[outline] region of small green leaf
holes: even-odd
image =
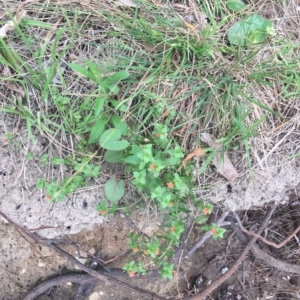
[[[90,72],[91,70],[92,77],[91,79],[97,83],[101,83],[102,79],[101,73],[100,72],[93,62],[89,60],[87,60],[87,62]]]
[[[87,69],[80,65],[75,63],[69,63],[68,66],[76,72],[87,77],[91,76],[90,75],[89,71]]]
[[[49,154],[46,154],[46,153],[42,155],[40,159],[40,161],[42,164],[46,164],[48,160]]]
[[[93,126],[91,129],[90,137],[88,141],[89,145],[90,144],[97,142],[99,138],[103,132],[104,131],[107,119],[105,116],[101,116],[98,120]]]
[[[123,112],[127,112],[128,110],[128,106],[124,105],[120,102],[115,100],[110,100],[110,102],[113,106],[116,109],[114,110],[119,110]]]
[[[123,121],[121,117],[117,115],[113,115],[112,118],[112,122],[115,128],[121,131],[122,135],[127,135],[127,125],[125,121]]]
[[[107,86],[109,87],[108,88],[110,91],[111,92],[116,95],[118,94],[120,89],[119,88],[117,85],[118,84],[111,84]]]
[[[137,165],[140,164],[141,160],[140,158],[135,155],[131,155],[129,156],[124,159],[123,158],[123,162],[125,162],[131,164]]]
[[[209,218],[209,216],[206,216],[202,215],[197,217],[194,219],[194,222],[198,224],[202,224],[206,222]]]
[[[104,104],[104,103],[107,98],[106,96],[100,96],[96,98],[95,99],[95,117],[97,117],[101,112],[103,108]]]
[[[39,179],[38,179],[36,183],[36,186],[38,190],[43,189],[45,187],[46,183],[45,179],[43,178]]]
[[[64,162],[66,161],[62,158],[61,158],[54,156],[52,159],[52,163],[58,165],[66,163]]]
[[[119,201],[124,195],[125,191],[125,185],[124,180],[117,180],[114,178],[110,178],[106,183],[104,187],[104,190],[106,198],[110,201],[115,202]]]
[[[107,150],[104,155],[104,160],[109,163],[116,163],[120,162],[123,158],[124,157],[122,152],[121,151],[117,151]]]
[[[232,1],[227,1],[226,5],[228,9],[232,10],[233,11],[238,11],[244,8],[245,7],[245,3],[243,1],[239,0],[232,0],[234,1],[230,0]]]
[[[130,145],[128,141],[124,140],[120,140],[121,135],[121,131],[113,128],[106,130],[100,137],[99,144],[100,142],[101,147],[102,147],[107,150],[119,151],[123,150],[129,146]]]
[[[129,77],[129,73],[126,71],[120,71],[113,74],[113,75],[105,79],[105,81],[107,81],[111,83],[116,83],[121,80],[125,79]]]

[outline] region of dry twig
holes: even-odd
[[[274,243],[269,241],[260,235],[256,233],[250,231],[243,227],[243,226],[239,217],[236,212],[233,212],[234,215],[242,231],[247,234],[261,240],[262,241],[266,244],[272,246],[277,249],[281,248],[282,247],[296,235],[300,230],[300,225],[283,241],[279,244]]]
[[[300,266],[296,264],[292,264],[275,258],[268,253],[260,249],[260,247],[256,244],[254,244],[250,250],[254,256],[258,259],[262,260],[266,265],[273,267],[281,271],[298,274],[300,275]],[[239,226],[235,224],[235,219],[232,217],[227,217],[227,218],[231,223],[231,228],[236,234],[238,238],[242,243],[246,244],[249,240],[239,227]]]
[[[207,296],[215,289],[219,286],[232,275],[235,273],[240,264],[245,258],[247,254],[251,248],[255,243],[257,241],[257,237],[253,237],[248,243],[238,258],[232,266],[226,273],[221,276],[210,285],[203,291],[199,294],[191,299],[196,300],[202,300]],[[275,208],[275,204],[273,203],[272,203],[260,227],[257,232],[259,234],[263,231],[265,227]]]

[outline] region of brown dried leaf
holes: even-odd
[[[229,181],[233,182],[239,175],[238,173],[229,159],[226,153],[224,154],[223,161],[220,153],[216,153],[213,159],[213,163],[217,168],[218,172],[223,176]],[[214,140],[215,140],[214,136],[211,135],[207,133],[202,133],[201,136],[201,140],[207,144],[212,148],[217,149],[215,150],[220,150],[221,148],[220,144],[215,142]]]
[[[18,24],[20,23],[23,18],[26,14],[27,12],[24,10],[22,10],[18,12],[14,18],[14,23],[12,20],[7,22],[5,25],[0,28],[0,38],[5,38],[7,36],[7,32],[12,31],[15,29],[15,23]]]
[[[195,26],[192,25],[192,24],[185,22],[187,23],[185,23],[188,28],[192,31],[195,31]]]
[[[186,167],[186,164],[194,157],[200,157],[205,155],[206,154],[206,150],[201,148],[198,148],[194,150],[185,157],[182,162],[183,167]]]

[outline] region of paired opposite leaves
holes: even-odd
[[[102,147],[107,150],[119,151],[123,150],[129,146],[130,145],[128,141],[124,140],[120,140],[122,134],[120,130],[113,128],[112,128],[105,131],[104,132],[100,137],[99,142],[101,146]]]

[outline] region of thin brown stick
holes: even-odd
[[[230,269],[216,280],[198,295],[192,298],[194,300],[202,300],[207,296],[214,290],[219,286],[226,280],[235,273],[238,268],[240,264],[245,258],[247,254],[251,248],[255,243],[257,241],[257,237],[253,237],[247,244],[243,251],[235,262]],[[272,203],[260,227],[257,232],[259,234],[263,231],[265,227],[275,208],[275,204],[273,203]]]
[[[33,300],[40,295],[55,286],[67,283],[67,282],[71,282],[81,284],[88,284],[95,283],[98,281],[93,276],[86,274],[69,274],[67,275],[61,275],[61,276],[50,279],[44,282],[35,288],[30,291],[23,299],[24,300]]]
[[[268,253],[261,250],[258,244],[254,244],[250,250],[252,253],[256,258],[261,260],[267,265],[284,272],[291,273],[299,274],[300,276],[300,265],[295,264],[286,262],[275,258]],[[226,221],[227,220],[229,220],[231,224],[230,226],[232,230],[243,244],[248,244],[246,243],[250,240],[249,239],[245,233],[243,233],[239,226],[240,225],[236,225],[236,219],[232,217],[227,217]]]
[[[266,244],[272,246],[277,249],[281,248],[282,247],[296,235],[300,230],[300,225],[283,241],[279,244],[274,243],[269,241],[260,235],[256,233],[250,231],[243,227],[243,226],[239,217],[236,212],[233,212],[234,215],[242,231],[247,234],[261,240],[262,241]]]

